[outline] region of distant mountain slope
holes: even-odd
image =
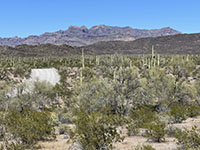
[[[76,47],[72,47],[67,45],[59,45],[45,44],[43,45],[19,45],[14,47],[6,46],[0,46],[0,56],[8,56],[15,57],[13,56],[26,57],[40,57],[47,56],[45,57],[52,56],[57,56],[61,57],[62,56],[73,55],[77,55],[81,54],[81,49]]]
[[[150,37],[155,37],[169,35],[181,34],[181,32],[175,30],[169,27],[160,29],[146,30],[138,29],[134,29],[130,27],[120,27],[101,25],[97,25],[99,26],[94,26],[89,29],[88,28],[84,26],[78,27],[74,26],[70,26],[67,30],[62,30],[55,32],[49,33],[45,33],[38,36],[34,36],[32,35],[25,38],[14,37],[12,38],[0,38],[0,45],[14,46],[23,44],[32,45],[46,44],[48,43],[52,44],[59,45],[65,44],[73,46],[84,46],[98,42],[103,41],[120,41],[118,40],[126,41],[130,41],[141,38]]]
[[[86,54],[98,55],[101,54],[113,54],[117,53],[126,54],[151,54],[151,48],[153,44],[155,48],[155,52],[161,54],[200,54],[200,33],[198,34],[185,34],[165,36],[152,38],[146,38],[138,39],[134,41],[117,41],[101,42],[93,44],[88,46],[78,47],[74,47],[66,45],[56,45],[48,44],[31,46],[33,45],[21,45],[14,47],[4,46],[0,46],[0,56],[65,56],[72,55],[81,54],[81,48],[84,48]]]
[[[152,38],[144,38],[138,39],[134,41],[126,41],[128,42],[122,41],[117,41],[101,42],[97,43],[84,47],[87,50],[94,53],[95,54],[110,54],[114,53],[131,54],[150,54],[152,45],[154,45],[155,49],[156,52],[162,54],[200,54],[200,33],[196,33],[198,34],[182,34],[176,35],[164,36]]]

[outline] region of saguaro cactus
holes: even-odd
[[[189,55],[187,55],[186,60],[188,63],[189,59]]]
[[[81,67],[80,74],[80,84],[82,87],[83,79],[83,74],[82,69]]]
[[[151,66],[151,59],[151,58],[147,60],[149,60],[148,63],[148,67],[150,70]]]
[[[85,68],[85,58],[84,53],[84,49],[82,49],[82,68]]]
[[[157,65],[159,68],[160,64],[160,55],[158,53],[157,58]]]
[[[99,58],[100,57],[96,56],[96,66],[99,66],[100,62]]]
[[[154,57],[154,45],[152,45],[152,61]]]

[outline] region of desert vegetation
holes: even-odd
[[[85,55],[83,50],[81,56],[55,57],[14,57],[0,58],[0,142],[2,150],[41,149],[40,141],[54,142],[57,135],[64,134],[70,150],[78,149],[83,150],[87,150],[118,149],[117,144],[122,142],[128,137],[136,136],[145,138],[147,143],[143,145],[136,145],[131,149],[142,150],[150,150],[157,149],[150,144],[153,143],[165,143],[168,137],[172,137],[175,145],[177,149],[190,150],[197,150],[200,146],[199,140],[200,136],[199,127],[195,126],[187,129],[176,127],[176,124],[180,124],[189,118],[194,118],[200,115],[200,55],[160,55],[155,53],[153,48],[151,55],[103,55],[93,56]],[[56,68],[61,77],[60,81],[57,85],[53,86],[45,82],[35,82],[32,89],[27,91],[28,86],[23,82],[30,77],[31,69],[36,69],[39,68]],[[13,94],[11,93],[17,89],[17,93]]]

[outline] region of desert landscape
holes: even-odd
[[[183,1],[170,0],[166,1],[156,0],[151,1],[147,0],[103,0],[99,1],[89,0],[75,0],[71,1],[61,0],[17,0],[7,0],[0,3],[1,8],[0,39],[0,150],[200,150],[200,23],[199,19],[200,9],[200,1]]]

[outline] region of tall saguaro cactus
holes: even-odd
[[[160,64],[160,55],[158,53],[157,58],[157,65],[159,68]]]
[[[154,57],[154,45],[152,45],[152,61]]]
[[[82,69],[81,67],[80,74],[80,84],[82,87],[83,79],[83,74]]]
[[[99,66],[100,63],[99,56],[96,56],[96,66]]]
[[[85,62],[84,49],[82,49],[82,67],[84,70],[85,66]]]
[[[186,56],[186,60],[188,63],[189,59],[189,55]]]
[[[80,84],[82,87],[83,79],[83,70],[85,67],[85,62],[84,49],[82,49],[82,68],[80,70]]]

